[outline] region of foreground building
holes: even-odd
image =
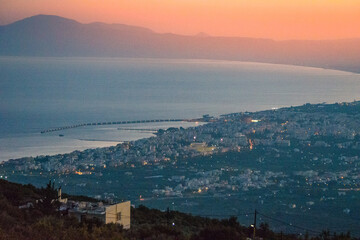
[[[97,203],[85,202],[81,202],[77,204],[73,207],[68,209],[69,215],[77,218],[79,222],[87,220],[95,220],[100,221],[106,224],[113,223],[122,225],[124,229],[130,229],[130,210],[131,204],[129,200],[125,202],[119,203],[111,205],[105,205],[101,202]]]
[[[62,204],[59,210],[65,211],[71,216],[73,216],[78,219],[79,223],[88,220],[94,220],[99,221],[105,224],[112,223],[118,224],[122,225],[124,229],[130,229],[131,211],[131,202],[129,201],[124,202],[111,205],[105,205],[101,202],[78,202],[69,200],[66,198],[62,198],[61,186],[58,190],[58,201]]]

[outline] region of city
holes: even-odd
[[[171,128],[158,131],[154,137],[125,143],[112,147],[73,152],[69,154],[10,160],[1,164],[1,177],[17,182],[31,182],[40,184],[51,178],[70,193],[78,193],[101,199],[116,201],[129,199],[133,202],[163,209],[170,204],[174,209],[186,211],[196,214],[209,214],[209,208],[199,208],[204,202],[223,201],[222,215],[236,215],[242,210],[263,209],[269,214],[286,213],[290,219],[300,220],[300,225],[312,225],[320,231],[322,226],[316,226],[316,218],[312,218],[313,223],[306,217],[316,214],[323,218],[322,208],[333,205],[333,212],[327,214],[329,228],[337,226],[356,234],[354,219],[360,207],[356,200],[360,195],[360,177],[358,169],[360,162],[358,155],[360,148],[360,102],[330,104],[306,104],[302,106],[263,111],[227,114],[217,118],[206,116],[206,124],[191,128]],[[225,201],[240,201],[242,208],[236,208]],[[339,223],[339,216],[343,216],[346,220]],[[216,216],[219,211],[210,210]],[[239,217],[246,224],[247,219]],[[287,230],[280,227],[274,230]]]

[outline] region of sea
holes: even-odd
[[[229,113],[262,110],[313,103],[321,103],[348,102],[360,99],[360,74],[326,69],[275,64],[212,60],[159,59],[125,58],[83,58],[15,57],[0,57],[0,161],[28,156],[49,155],[93,148],[111,146],[124,142],[152,136],[155,131],[161,128],[176,127],[193,127],[198,123],[180,122],[148,123],[140,124],[88,126],[41,134],[43,130],[86,123],[162,119],[174,118],[179,119],[198,118],[205,114],[213,116]]]

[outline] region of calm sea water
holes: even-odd
[[[224,61],[200,60],[97,58],[38,58],[0,57],[0,161],[23,156],[69,152],[76,149],[114,145],[118,142],[142,137],[149,133],[127,132],[106,128],[85,128],[81,130],[67,130],[64,138],[59,138],[57,134],[38,134],[43,129],[88,122],[172,118],[196,118],[204,114],[217,115],[234,112],[263,110],[278,107],[310,103],[347,101],[360,100],[360,74],[313,68],[281,65]],[[94,133],[95,130],[102,132],[86,139],[81,136]]]

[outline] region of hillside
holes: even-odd
[[[338,69],[356,72],[360,72],[360,39],[312,41],[295,40],[285,41],[276,41],[268,39],[259,39],[240,37],[214,37],[203,34],[192,36],[185,36],[168,33],[163,34],[157,33],[145,28],[118,24],[92,23],[88,24],[82,24],[76,21],[56,16],[38,15],[4,26],[0,26],[0,55],[9,56],[45,56],[94,57],[136,57],[169,58],[216,59],[289,64]]]
[[[38,189],[30,185],[22,185],[9,182],[4,180],[0,180],[0,239],[115,239],[244,239],[252,234],[252,229],[246,227],[240,226],[235,217],[223,220],[219,220],[193,216],[175,211],[163,212],[141,206],[132,210],[132,229],[128,231],[124,230],[119,226],[111,224],[103,225],[97,222],[77,223],[76,219],[70,218],[65,216],[61,217],[56,210],[56,203],[52,203],[51,209],[45,209],[44,205],[35,204],[34,208],[20,209],[18,206],[29,201],[39,199],[45,199],[52,194],[56,194],[54,186],[49,183],[47,187]],[[257,235],[266,239],[300,239],[294,235],[277,234],[271,231],[267,224],[261,224],[257,231]],[[352,239],[348,236],[342,235],[331,238],[329,232],[323,232],[320,236],[311,239],[319,239],[323,237],[322,239]],[[77,196],[68,196],[71,198],[82,199]]]

